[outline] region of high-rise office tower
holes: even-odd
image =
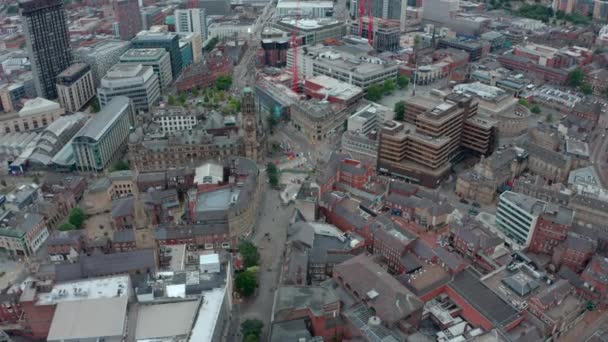
[[[118,21],[119,35],[122,40],[131,40],[142,28],[142,24],[139,4],[137,0],[116,0],[114,3],[115,14]]]
[[[206,22],[206,18],[205,9],[194,8],[192,9],[179,9],[175,10],[176,28],[176,32],[181,33],[200,33],[202,40],[205,41],[207,37]]]
[[[57,75],[71,65],[73,59],[71,49],[63,0],[26,0],[20,2],[20,10],[26,42],[32,68],[35,85],[38,96],[50,99],[57,99],[57,90],[55,84]]]

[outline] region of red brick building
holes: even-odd
[[[6,291],[0,295],[0,323],[3,325],[13,324],[18,322],[22,319],[23,311],[20,301],[21,290],[17,290],[19,291],[8,293],[10,292]]]
[[[220,75],[229,75],[232,73],[233,65],[229,57],[224,53],[218,50],[216,50],[209,54],[204,62],[192,65],[184,71],[182,73],[175,83],[177,90],[181,92],[185,91],[189,91],[196,88],[203,88],[212,86]]]
[[[597,247],[597,243],[589,238],[573,234],[570,234],[564,243],[555,248],[552,258],[555,265],[566,265],[576,272],[582,271],[587,263],[595,252]]]
[[[341,306],[339,298],[333,289],[319,286],[284,286],[278,288],[275,294],[275,299],[273,309],[273,327],[279,325],[283,322],[299,320],[308,320],[310,323],[309,329],[312,336],[321,336],[326,342],[344,334],[343,324],[339,318],[340,316]]]
[[[594,292],[598,293],[602,298],[608,298],[608,259],[604,257],[599,255],[595,255],[585,269],[581,275],[581,278],[591,286],[594,288]]]
[[[351,159],[345,159],[340,162],[336,179],[336,181],[357,189],[363,190],[367,184],[370,180],[374,169],[373,165],[369,164],[365,164],[360,161]]]
[[[554,248],[564,241],[565,241],[573,221],[573,210],[563,207],[550,212],[546,212],[540,215],[537,221],[528,250],[534,253],[542,253],[550,255],[553,254]]]
[[[46,244],[47,248],[47,252],[51,260],[67,260],[72,253],[80,254],[83,251],[86,245],[85,236],[81,230],[76,230],[74,231],[64,231],[66,232],[58,231],[54,232],[47,240]]]

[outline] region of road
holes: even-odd
[[[252,242],[258,246],[261,258],[260,264],[259,285],[257,294],[252,298],[244,300],[240,303],[235,303],[233,310],[233,319],[227,341],[234,342],[240,342],[243,338],[237,334],[231,334],[240,331],[240,323],[247,319],[258,319],[264,322],[264,330],[261,340],[266,340],[269,332],[271,311],[274,299],[274,291],[278,283],[279,273],[285,247],[287,226],[294,210],[293,206],[281,206],[279,192],[268,187],[264,196],[257,224],[251,238]],[[266,232],[271,236],[270,242],[265,236]],[[266,178],[265,173],[262,177]]]
[[[608,134],[605,128],[601,127],[599,128],[598,139],[599,141],[594,144],[591,156],[591,160],[599,177],[602,184],[604,188],[608,187]]]

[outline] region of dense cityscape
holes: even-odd
[[[608,341],[608,117],[608,0],[0,0],[0,342],[43,341],[68,342],[364,342],[597,342]]]

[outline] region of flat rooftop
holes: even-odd
[[[122,337],[125,331],[128,297],[124,296],[116,298],[101,298],[90,300],[83,300],[59,303],[55,311],[47,339],[49,341],[66,341],[95,340],[98,338],[107,338],[112,340],[116,337]]]
[[[146,66],[139,64],[116,64],[109,70],[104,78],[108,79],[112,79],[129,78],[140,76],[146,69],[152,67]]]
[[[196,212],[216,211],[221,211],[226,210],[230,207],[232,203],[236,203],[238,199],[240,192],[240,188],[231,188],[227,189],[222,189],[214,191],[200,193],[197,197]]]
[[[224,303],[226,288],[214,289],[213,290],[204,292],[201,306],[198,312],[190,337],[190,341],[203,342],[212,342],[219,315]]]
[[[57,77],[71,77],[75,75],[83,70],[89,66],[85,63],[75,63],[71,65],[66,69],[60,73]]]
[[[534,215],[538,215],[542,214],[545,210],[546,206],[546,202],[544,202],[535,198],[523,194],[507,191],[500,195],[500,199],[504,198],[518,206],[521,209],[529,213]]]
[[[135,49],[136,48],[127,50],[121,57],[121,61],[123,59],[149,59],[153,60],[162,57],[166,52],[166,50],[162,48],[149,48]]]
[[[501,326],[507,325],[515,320],[519,317],[518,311],[483,284],[477,275],[471,269],[466,269],[454,277],[454,281],[449,285],[479,312],[496,325]]]
[[[184,336],[189,333],[198,309],[198,300],[192,301],[144,305],[140,305],[138,309],[136,329],[135,336],[136,340],[152,340]]]
[[[127,297],[130,286],[130,280],[128,275],[121,276],[98,278],[75,281],[62,283],[55,285],[50,293],[41,293],[38,297],[37,305],[53,305],[61,302],[76,301],[87,299],[112,298],[117,297]]]

